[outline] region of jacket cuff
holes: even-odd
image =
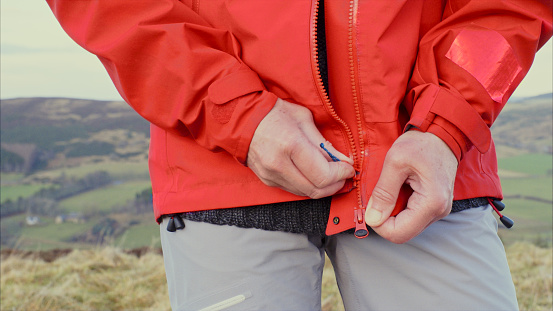
[[[464,154],[468,150],[464,150],[459,143],[457,139],[464,141],[463,134],[459,131],[452,125],[439,116],[434,119],[437,121],[438,118],[450,126],[449,131],[447,129],[442,126],[446,124],[439,125],[438,122],[431,124],[428,129],[427,132],[435,135],[447,144],[456,157],[458,162],[460,162]],[[460,134],[461,138],[453,136],[456,134]],[[457,132],[453,134],[450,131]]]
[[[441,138],[451,149],[455,154],[458,160],[462,159],[463,154],[473,146],[481,153],[485,153],[490,149],[491,143],[491,133],[489,128],[480,115],[468,102],[458,95],[446,89],[433,84],[426,84],[414,88],[409,94],[406,99],[406,107],[410,111],[411,117],[404,130],[414,127],[423,132],[430,132]]]
[[[236,146],[232,152],[233,157],[243,165],[246,166],[249,147],[254,134],[259,124],[263,119],[273,108],[278,98],[276,95],[267,91],[263,91],[256,94],[253,94],[255,98],[255,109],[251,108],[249,112],[241,116],[241,125],[240,134]]]
[[[207,110],[208,114],[205,126],[205,131],[211,139],[211,145],[218,146],[230,153],[236,160],[245,166],[250,144],[258,125],[274,106],[278,97],[267,90],[257,74],[244,64],[236,64],[233,72],[216,80],[209,86],[206,99]]]

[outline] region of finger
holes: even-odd
[[[451,210],[452,197],[446,196],[444,191],[436,191],[439,185],[430,185],[430,189],[435,191],[413,192],[407,203],[407,208],[399,213],[396,217],[389,217],[380,227],[372,227],[376,232],[384,238],[396,243],[404,243],[413,238],[419,234],[430,225],[440,219],[448,215]]]
[[[327,160],[333,162],[338,162],[334,159],[345,162],[353,166],[354,162],[351,158],[350,158],[346,156],[342,153],[333,147],[333,145],[328,141],[323,142],[325,143],[320,143],[319,146],[320,147],[323,154]]]
[[[333,155],[341,161],[348,163],[353,166],[354,161],[336,149],[335,149],[333,145],[325,139],[316,127],[314,123],[310,122],[306,122],[302,123],[301,127],[307,138],[313,145],[317,146],[318,150],[329,162],[333,161],[327,152],[320,147],[320,144],[323,143],[325,148]]]
[[[401,188],[408,176],[407,175],[404,168],[399,168],[392,159],[388,157],[386,157],[381,173],[380,177],[372,193],[367,205],[365,215],[366,224],[372,227],[379,226],[390,216],[396,205],[399,193]]]
[[[249,160],[250,167],[260,179],[268,186],[275,186],[297,195],[306,196],[317,198],[331,195],[338,191],[343,185],[346,178],[353,177],[354,171],[352,167],[345,162],[328,162],[315,146],[310,143],[305,136],[295,139],[286,153],[279,153],[260,157],[255,153],[251,153]],[[334,178],[328,178],[324,176],[328,168],[330,163],[332,167],[339,166],[344,166],[351,171],[351,176]],[[291,158],[294,153],[304,160],[299,162],[308,163],[307,168],[299,169]],[[306,177],[311,171],[313,175],[320,174],[319,181],[316,185]],[[346,172],[342,175],[348,175]]]
[[[297,167],[306,177],[310,181],[318,188],[322,188],[341,180],[351,178],[356,174],[353,168],[353,160],[347,157],[336,149],[327,141],[326,141],[313,122],[302,122],[301,127],[308,142],[299,148],[295,149],[291,157]],[[327,152],[320,147],[320,142],[328,142],[324,147],[341,161],[339,162],[333,162]],[[324,157],[317,156],[317,154],[321,155]]]
[[[354,177],[355,172],[352,166],[345,162],[329,162],[319,151],[316,147],[309,143],[294,149],[291,154],[291,159],[299,171],[317,188],[324,188],[337,182],[343,180]]]
[[[297,195],[306,196],[313,187],[312,183],[307,180],[296,167],[288,156],[278,156],[271,159],[268,157],[259,162],[253,161],[250,167],[258,177],[266,186],[277,187]]]
[[[282,166],[282,169],[276,174],[272,173],[271,175],[273,179],[264,183],[268,185],[275,185],[282,189],[297,195],[309,197],[315,199],[325,197],[334,194],[342,188],[345,183],[345,179],[336,182],[323,187],[317,187],[310,182],[297,168],[294,164]]]
[[[419,234],[431,224],[438,219],[428,212],[428,209],[409,209],[409,208],[397,214],[397,216],[388,218],[382,225],[372,227],[373,230],[379,235],[385,239],[397,244],[405,243]]]

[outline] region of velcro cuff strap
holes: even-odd
[[[266,90],[256,73],[248,69],[246,70],[241,70],[230,74],[216,81],[209,86],[208,91],[208,98],[214,103],[219,105],[224,104],[234,99],[251,93]]]
[[[433,121],[436,115],[438,115],[457,127],[478,150],[481,153],[486,153],[489,149],[491,145],[491,133],[489,128],[475,109],[463,99],[453,95],[446,90],[435,85],[430,85],[417,97],[411,117],[406,127],[415,127],[424,132],[426,132]],[[460,146],[462,142],[458,142]]]
[[[436,100],[437,95],[440,89],[439,87],[431,84],[421,90],[419,94],[413,94],[417,98],[411,101],[417,101],[408,124],[409,127],[415,127],[421,131],[426,132],[427,128],[431,124],[434,114],[430,114],[430,110],[433,104]]]
[[[491,132],[489,128],[483,120],[479,113],[469,104],[465,100],[451,95],[446,91],[440,89],[435,101],[430,110],[434,114],[438,115],[447,120],[458,128],[479,151],[481,153],[485,153],[490,149],[491,143]]]

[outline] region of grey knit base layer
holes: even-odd
[[[296,233],[303,233],[324,236],[331,203],[331,197],[314,200],[306,200],[245,207],[189,212],[179,214],[183,218],[193,221],[209,223],[219,225],[231,225],[243,228],[254,228],[272,231],[278,231]],[[474,198],[470,199],[454,201],[451,213],[482,206],[488,204],[487,198]]]

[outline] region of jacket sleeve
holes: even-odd
[[[259,123],[275,104],[276,96],[266,90],[258,75],[240,60],[240,43],[229,31],[213,28],[190,7],[176,0],[143,0],[130,2],[122,0],[46,0],[61,25],[73,40],[100,59],[123,99],[148,121],[165,130],[192,137],[203,147],[215,151],[226,150],[240,162],[245,163],[250,142]]]
[[[537,50],[551,37],[552,27],[552,0],[537,1],[532,0],[451,0],[446,3],[442,20],[425,34],[420,41],[419,52],[405,101],[405,105],[411,116],[405,130],[413,128],[425,132],[431,132],[444,140],[455,154],[459,161],[465,152],[474,147],[481,153],[487,153],[491,144],[491,135],[490,128],[510,96],[529,70]]]

